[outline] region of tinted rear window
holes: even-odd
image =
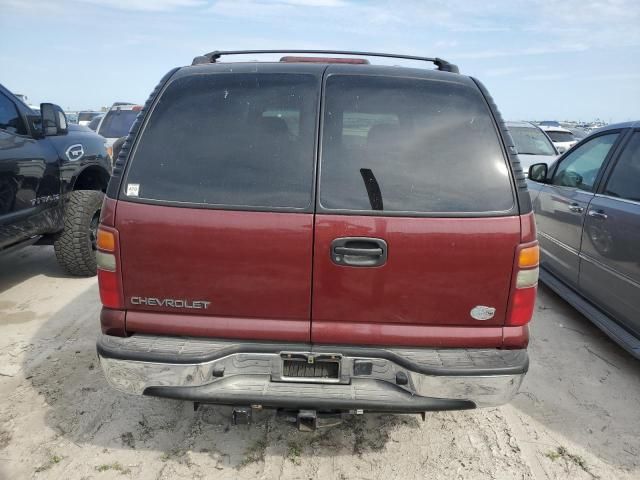
[[[327,209],[423,213],[446,212],[472,213],[509,211],[515,204],[507,165],[492,118],[485,101],[478,89],[453,83],[418,79],[363,76],[334,75],[327,79],[322,148],[320,191],[320,204]]]
[[[554,131],[547,131],[548,136],[550,137],[552,141],[557,142],[570,142],[575,140],[575,139],[574,135],[570,132]]]
[[[157,103],[141,136],[124,184],[125,196],[129,184],[138,185],[138,197],[164,201],[240,207],[285,208],[305,209],[311,202],[319,81],[315,76],[302,74],[219,73],[210,75],[194,75],[177,79],[168,86]]]
[[[140,111],[128,110],[112,110],[107,113],[100,127],[99,134],[106,138],[119,138],[128,135],[129,131],[139,112]]]

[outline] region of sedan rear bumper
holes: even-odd
[[[528,368],[527,350],[400,348],[382,348],[258,342],[136,335],[125,338],[101,335],[97,345],[99,358],[107,380],[114,388],[127,393],[179,399],[205,403],[233,405],[259,405],[266,408],[408,412],[465,409],[505,404],[515,395]],[[292,371],[308,372],[321,371],[321,361],[335,362],[337,366],[330,374],[312,375],[293,375],[287,365],[291,358],[304,359],[300,368]]]

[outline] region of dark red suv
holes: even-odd
[[[98,254],[102,332],[97,348],[106,377],[115,388],[130,393],[236,406],[240,412],[263,407],[296,411],[312,424],[321,412],[423,412],[504,404],[515,394],[528,367],[528,326],[533,311],[538,273],[538,248],[528,192],[512,141],[489,94],[477,80],[457,73],[457,68],[441,59],[418,58],[436,63],[437,70],[374,65],[360,58],[283,57],[279,62],[218,62],[221,56],[248,52],[213,52],[167,74],[149,98],[119,156],[102,212]]]

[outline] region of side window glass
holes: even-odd
[[[4,94],[0,93],[0,130],[4,130],[14,134],[25,135],[27,132],[23,121],[14,103],[7,97]]]
[[[604,193],[609,196],[622,198],[627,200],[640,201],[640,131],[633,134],[630,142],[622,153],[609,179]]]
[[[555,185],[576,188],[586,191],[592,191],[598,174],[608,153],[618,137],[618,133],[613,133],[599,136],[587,142],[575,149],[567,156],[561,162],[553,178],[552,184]]]

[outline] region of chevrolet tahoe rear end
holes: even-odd
[[[415,413],[499,405],[510,401],[528,368],[528,324],[533,312],[537,281],[538,250],[528,193],[512,142],[492,100],[480,82],[457,73],[440,59],[439,70],[376,66],[347,60],[287,58],[280,62],[218,63],[214,55],[169,73],[152,93],[118,158],[103,210],[98,238],[99,283],[103,306],[98,354],[109,384],[125,392],[208,403],[314,412],[392,412]]]

